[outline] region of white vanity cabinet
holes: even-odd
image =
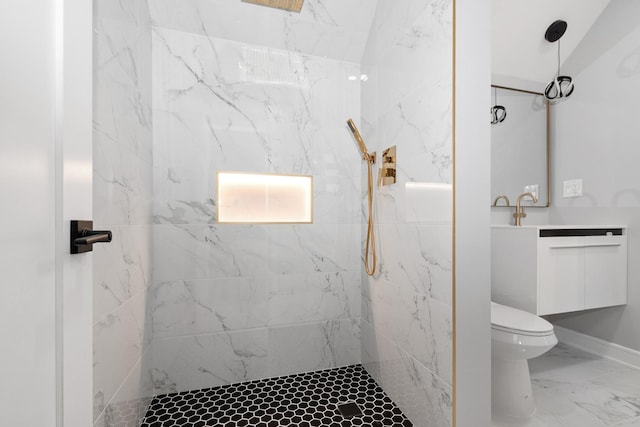
[[[627,300],[627,230],[625,226],[493,226],[492,231],[492,300],[496,302],[525,310],[540,315],[559,313],[626,304]]]

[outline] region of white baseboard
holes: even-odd
[[[603,340],[555,325],[554,330],[557,337],[560,342],[587,352],[628,365],[640,370],[640,352],[617,344],[608,342]]]

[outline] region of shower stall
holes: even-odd
[[[152,397],[252,383],[299,374],[338,375],[334,369],[349,369],[350,375],[371,376],[416,426],[452,425],[452,255],[451,170],[452,2],[414,1],[401,5],[361,0],[344,3],[306,0],[299,13],[231,0],[141,0],[127,3],[100,1],[94,2],[94,221],[99,227],[113,230],[113,243],[94,250],[94,425],[140,424]],[[313,222],[309,224],[265,223],[222,224],[217,221],[216,173],[224,171],[313,176]],[[398,184],[377,189],[376,229],[379,241],[380,272],[370,278],[363,268],[366,174],[345,121],[352,116],[360,123],[371,150],[399,145]]]

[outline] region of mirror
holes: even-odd
[[[492,85],[491,166],[491,198],[490,203],[494,206],[499,196],[506,196],[511,206],[515,206],[517,197],[528,190],[538,196],[538,202],[534,204],[527,199],[525,205],[535,207],[549,207],[549,132],[548,128],[549,104],[541,93]],[[497,206],[507,206],[505,197],[497,201]],[[498,108],[494,110],[493,106],[501,106],[505,109]]]

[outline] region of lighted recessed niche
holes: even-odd
[[[226,172],[217,172],[217,219],[219,223],[312,223],[312,176],[302,175],[259,174],[251,173]]]

